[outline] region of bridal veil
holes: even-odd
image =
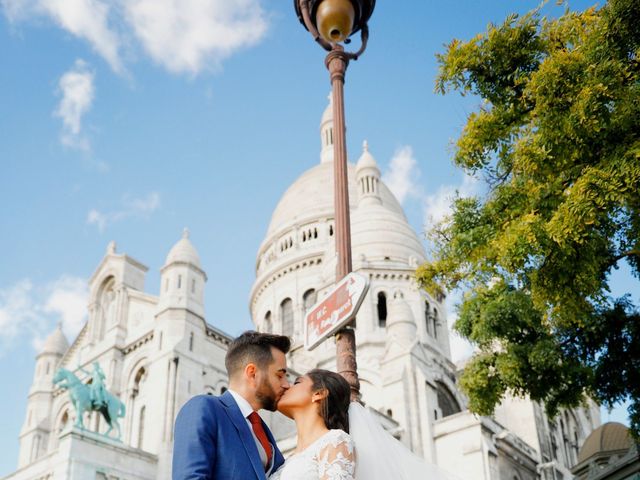
[[[372,413],[357,402],[351,402],[349,409],[349,428],[350,434],[355,444],[356,454],[356,480],[422,480],[459,480],[457,477],[432,464],[426,462],[417,456],[385,430]]]

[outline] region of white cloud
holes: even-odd
[[[88,151],[90,148],[88,139],[83,136],[82,127],[82,119],[91,107],[95,95],[94,82],[94,74],[83,60],[76,60],[73,68],[61,76],[58,85],[62,98],[53,115],[62,119],[63,125],[61,140],[63,144],[70,147]]]
[[[404,146],[396,150],[390,162],[389,168],[383,176],[383,181],[396,197],[401,204],[410,196],[420,196],[422,191],[418,181],[420,174],[416,159],[414,157],[412,148],[409,146]]]
[[[217,68],[221,60],[227,58],[238,49],[256,44],[263,38],[267,28],[266,16],[257,0],[131,0],[124,3],[126,18],[134,33],[147,53],[158,63],[173,73],[187,72],[195,74],[206,67]]]
[[[27,337],[36,351],[42,347],[44,340],[55,328],[56,323],[61,323],[64,332],[69,340],[73,340],[82,327],[86,318],[86,305],[88,293],[88,289],[85,281],[76,277],[62,276],[56,281],[40,286],[36,286],[28,279],[24,279],[5,289],[0,289],[0,355],[7,352],[20,337]]]
[[[451,212],[451,205],[456,196],[467,197],[479,193],[479,182],[473,177],[465,175],[459,185],[442,185],[435,194],[430,195],[426,194],[424,188],[420,182],[421,172],[411,146],[402,146],[395,152],[383,177],[384,182],[401,204],[411,198],[421,200],[423,209],[425,224],[432,225],[445,219]]]
[[[127,0],[123,1],[107,0],[0,0],[6,16],[12,22],[24,21],[33,18],[47,18],[65,31],[88,42],[110,65],[114,71],[121,73],[125,71],[123,57],[132,58],[136,49],[140,48],[156,62],[171,72],[196,74],[205,69],[214,69],[220,67],[220,62],[240,49],[254,45],[264,38],[268,26],[267,15],[261,6],[261,0]]]
[[[0,349],[4,349],[6,343],[13,339],[20,333],[21,329],[30,329],[39,324],[41,318],[36,305],[33,303],[32,294],[33,286],[30,280],[25,279],[6,289],[0,289]]]
[[[12,21],[24,20],[33,17],[46,17],[53,21],[56,25],[75,36],[88,41],[95,50],[110,64],[114,71],[119,72],[123,71],[120,53],[121,43],[121,37],[110,24],[110,18],[113,14],[112,5],[100,0],[0,0],[8,18]]]
[[[57,316],[62,323],[63,330],[68,338],[74,338],[80,331],[86,319],[87,311],[88,285],[86,281],[80,278],[68,276],[63,276],[52,284],[49,288],[49,294],[43,306],[43,312]]]
[[[423,200],[424,219],[426,225],[433,225],[440,222],[452,213],[451,205],[456,196],[467,197],[477,194],[479,189],[479,182],[473,177],[465,175],[460,185],[442,185],[434,195],[426,195]]]
[[[449,334],[452,361],[457,364],[464,363],[473,355],[475,348],[470,342],[465,339],[456,331],[453,328],[458,316],[456,309],[456,305],[460,303],[461,297],[460,291],[454,291],[445,299],[445,308],[447,312],[447,319]]]
[[[146,218],[160,206],[160,196],[157,192],[153,192],[145,197],[140,198],[136,198],[128,196],[123,197],[122,204],[122,208],[118,210],[109,212],[101,212],[96,209],[91,209],[88,214],[87,219],[87,224],[92,225],[96,225],[100,232],[104,232],[107,226],[112,224],[129,218],[136,217]]]

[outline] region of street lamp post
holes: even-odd
[[[347,158],[345,136],[344,85],[346,70],[350,60],[356,60],[366,49],[368,37],[368,21],[375,6],[375,0],[294,0],[294,4],[299,20],[323,48],[329,52],[324,62],[329,71],[332,90],[334,141],[334,186],[335,236],[337,260],[336,283],[352,271],[350,219],[348,191]],[[352,400],[358,400],[360,387],[357,372],[355,333],[351,326],[347,326],[336,334],[337,371],[350,383]],[[345,51],[341,43],[350,43],[349,37],[357,31],[361,31],[361,45],[359,50],[353,53]]]

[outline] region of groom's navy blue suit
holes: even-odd
[[[229,391],[220,396],[199,395],[189,400],[181,409],[176,420],[174,440],[173,465],[173,480],[255,480],[266,480],[265,471],[252,433],[235,400]],[[263,421],[263,427],[274,450],[272,473],[276,471],[285,461],[271,433]]]

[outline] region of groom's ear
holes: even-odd
[[[256,375],[258,370],[256,365],[253,363],[249,363],[245,366],[244,371],[244,375],[246,379],[246,380],[250,381],[255,380]]]

